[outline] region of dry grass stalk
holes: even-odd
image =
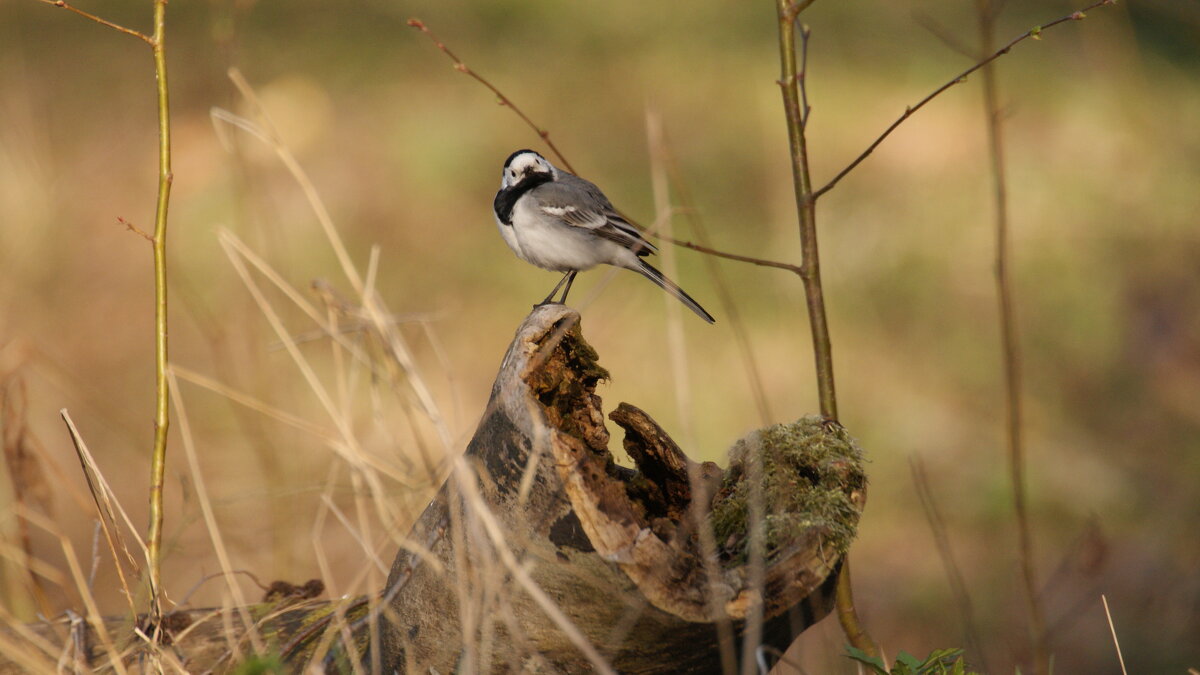
[[[144,542],[98,467],[86,444],[66,409],[61,409],[60,414],[66,425],[82,468],[99,517],[99,521],[104,532],[124,594],[130,606],[130,611],[134,612],[134,595],[127,580],[119,551],[124,554],[124,561],[128,563],[134,576],[140,574],[141,568],[129,550],[123,533],[116,519],[116,513],[120,513],[122,520],[141,550],[144,560],[149,560],[149,552]]]
[[[18,511],[35,509],[53,518],[51,491],[39,458],[44,455],[44,449],[28,427],[28,398],[24,379],[14,373],[0,378],[0,439],[14,502]],[[15,520],[21,555],[13,569],[23,571],[28,593],[43,616],[52,613],[40,576],[31,567],[33,552],[28,523],[24,518]],[[19,602],[13,587],[11,602]]]
[[[236,579],[227,549],[218,527],[211,502],[199,463],[187,414],[174,372],[169,370],[168,375],[170,386],[174,392],[173,401],[178,419],[185,454],[205,524],[209,537],[225,578],[229,593],[236,603],[236,610],[239,614],[252,644],[256,652],[263,653],[266,645],[247,609],[249,604]]]

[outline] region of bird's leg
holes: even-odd
[[[560,304],[565,304],[568,293],[578,272],[579,271],[572,271],[567,273],[565,278],[566,286],[561,297]]]
[[[563,278],[559,281],[546,298],[534,307],[550,304],[563,304],[561,303],[553,303],[553,298],[564,283],[568,282],[568,278],[573,280],[573,276],[577,272],[571,271],[565,274]],[[570,287],[570,283],[567,283],[568,291]]]

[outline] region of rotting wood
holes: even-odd
[[[559,305],[536,307],[520,328],[502,363],[490,401],[465,456],[477,475],[479,500],[465,498],[450,480],[419,520],[412,537],[418,540],[431,524],[450,522],[450,532],[424,553],[440,562],[440,573],[412,551],[401,551],[393,568],[382,646],[385,670],[448,672],[466,667],[487,673],[529,668],[585,673],[592,668],[581,652],[499,565],[472,512],[483,504],[504,527],[509,547],[572,623],[618,672],[720,672],[716,624],[726,620],[739,640],[751,610],[761,602],[764,612],[763,643],[784,651],[795,636],[831,611],[834,574],[855,530],[866,490],[857,448],[837,423],[811,418],[758,431],[737,444],[729,476],[710,461],[695,465],[645,412],[623,403],[609,417],[625,430],[624,446],[638,470],[614,463],[596,384],[609,377],[580,333],[578,313]],[[718,514],[736,514],[748,463],[757,461],[786,478],[780,489],[804,491],[805,498],[780,501],[767,492],[767,560],[763,570],[764,590],[749,587],[745,559],[737,552],[749,539],[744,518],[739,532],[724,532],[713,555],[717,577],[709,579],[689,505],[694,498],[717,504]],[[791,441],[805,433],[800,446],[828,453],[788,474],[778,463],[791,457],[774,451],[768,439]],[[811,513],[781,513],[779,508],[813,507],[813,491],[833,496],[836,503]],[[726,517],[722,527],[738,527],[736,517]],[[773,532],[770,525],[782,519],[790,524]],[[700,476],[701,484],[693,487],[688,474]]]

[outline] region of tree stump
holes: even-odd
[[[725,472],[711,462],[693,463],[647,414],[623,403],[609,417],[625,430],[624,445],[637,470],[614,463],[596,385],[609,376],[581,334],[578,313],[559,304],[537,307],[519,328],[497,375],[489,404],[461,463],[415,525],[408,546],[396,557],[385,592],[380,657],[387,672],[588,672],[608,667],[623,673],[722,672],[749,648],[770,661],[802,631],[830,612],[839,563],[854,535],[867,490],[859,450],[840,424],[815,417],[755,431],[735,445]]]
[[[799,633],[829,613],[840,562],[854,535],[867,489],[858,447],[837,422],[811,417],[754,431],[733,445],[728,469],[692,461],[646,413],[623,402],[608,416],[624,430],[624,448],[638,469],[614,463],[596,385],[609,376],[581,335],[578,314],[560,304],[536,308],[520,327],[501,365],[487,408],[463,458],[413,528],[381,595],[318,602],[319,582],[285,589],[246,609],[181,610],[164,617],[158,656],[140,635],[155,632],[142,618],[114,617],[92,625],[77,616],[39,624],[0,626],[0,673],[52,670],[55,661],[84,670],[118,661],[131,666],[169,658],[191,672],[231,672],[241,667],[282,667],[288,672],[566,672],[683,673],[734,672],[744,654],[771,663]],[[268,652],[253,665],[245,661],[254,652],[248,621]],[[112,640],[102,640],[96,631],[102,626]]]

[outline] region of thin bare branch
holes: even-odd
[[[717,257],[761,266],[787,270],[796,274],[801,275],[801,267],[793,264],[724,252],[705,246],[688,241],[679,240],[671,237],[659,236],[658,238],[678,246],[686,248]]]
[[[141,236],[143,238],[152,244],[154,243],[154,237],[140,228],[132,222],[118,216],[117,219],[120,224],[124,225],[127,230]]]
[[[992,177],[995,239],[995,274],[1001,342],[1006,420],[1006,435],[1014,509],[1018,539],[1017,554],[1022,577],[1032,651],[1034,675],[1047,675],[1051,670],[1044,616],[1034,564],[1033,542],[1027,504],[1021,387],[1022,377],[1021,354],[1016,322],[1015,295],[1011,272],[1011,243],[1008,203],[1004,135],[994,64],[989,62],[982,67],[983,100]],[[976,0],[981,52],[987,54],[994,49],[994,28],[998,7],[992,0]]]
[[[75,7],[62,0],[38,0],[39,2],[68,10],[90,20],[118,31],[137,38],[149,45],[153,47],[156,44],[154,38],[141,32],[127,28]]]
[[[1115,4],[1115,0],[1098,0],[1083,9],[1071,13],[1041,26],[1036,26],[1015,38],[985,58],[959,74],[938,88],[914,105],[908,106],[903,113],[856,158],[825,185],[813,193],[813,200],[817,199],[830,190],[848,174],[866,159],[891,133],[916,112],[932,100],[950,88],[965,81],[969,75],[1009,52],[1013,47],[1029,38],[1038,39],[1044,30],[1069,21],[1076,21],[1086,18],[1086,12],[1099,7]]]
[[[451,59],[456,70],[471,77],[485,86],[496,96],[499,104],[510,108],[544,141],[557,158],[568,171],[576,173],[574,169],[550,138],[549,131],[540,127],[521,110],[493,84],[470,68],[449,49],[420,19],[410,18],[407,24],[428,36],[441,51]]]

